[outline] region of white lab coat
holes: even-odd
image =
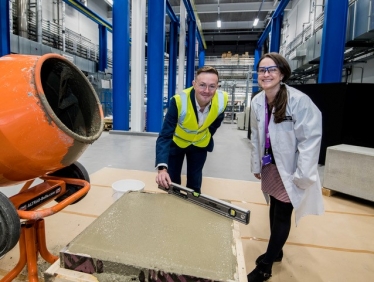
[[[322,130],[322,119],[321,112],[307,95],[292,87],[286,85],[288,92],[288,98],[286,112],[286,116],[289,120],[276,124],[272,113],[269,125],[269,130],[272,149],[276,164],[280,175],[287,192],[295,211],[295,219],[297,224],[301,217],[308,215],[321,215],[324,211],[320,178],[317,170],[321,142]],[[263,90],[253,98],[251,104],[251,116],[250,120],[251,128],[252,158],[252,173],[261,173],[261,159],[264,154],[265,144],[265,93]],[[265,195],[267,203],[269,201],[269,196]]]

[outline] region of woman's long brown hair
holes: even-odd
[[[258,66],[264,58],[269,58],[274,61],[283,76],[282,82],[280,88],[273,101],[271,107],[275,107],[274,118],[274,123],[279,123],[283,121],[285,117],[287,102],[287,91],[286,87],[284,83],[287,81],[291,74],[291,70],[289,65],[285,58],[281,55],[277,53],[273,52],[271,53],[267,53],[263,55],[259,61]]]

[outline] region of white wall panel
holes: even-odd
[[[65,27],[91,40],[91,42],[97,45],[99,44],[99,35],[98,24],[93,21],[69,5],[65,3]],[[62,0],[56,1],[46,0],[42,0],[42,9],[43,19],[48,21],[55,22],[61,25],[62,23]],[[107,18],[108,10],[107,12],[108,7],[105,1],[99,0],[88,0],[87,2],[88,6],[87,7],[98,15],[107,22],[111,24],[112,20]],[[108,31],[108,49],[112,50],[112,33]],[[58,10],[60,11],[60,15],[58,17]],[[57,6],[57,5],[59,5],[59,10]]]

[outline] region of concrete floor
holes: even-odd
[[[302,219],[297,227],[293,224],[289,238],[284,249],[284,257],[282,263],[274,263],[273,276],[270,281],[309,282],[374,281],[374,241],[372,240],[374,232],[374,203],[340,194],[336,194],[331,197],[324,196],[326,214],[319,216],[310,216]],[[50,251],[56,254],[79,234],[114,202],[111,184],[120,179],[139,179],[145,183],[145,191],[154,192],[158,191],[154,180],[156,173],[154,167],[156,135],[113,134],[104,131],[102,136],[84,152],[79,159],[91,176],[91,189],[87,196],[81,201],[46,219],[47,245]],[[204,170],[202,193],[230,201],[251,211],[251,219],[248,225],[240,224],[240,232],[247,272],[253,270],[256,257],[265,251],[269,234],[268,209],[260,189],[260,184],[250,172],[250,145],[246,131],[238,130],[236,124],[223,124],[215,136],[215,150],[209,154]],[[0,280],[17,262],[19,258],[17,246],[0,260]],[[27,273],[25,269],[15,281],[27,281]],[[323,180],[323,165],[319,169]],[[39,263],[41,269],[49,266]],[[2,190],[12,191],[11,187]]]

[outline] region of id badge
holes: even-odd
[[[264,166],[270,164],[272,160],[271,157],[271,155],[269,154],[267,154],[263,156],[262,159],[262,166]]]

